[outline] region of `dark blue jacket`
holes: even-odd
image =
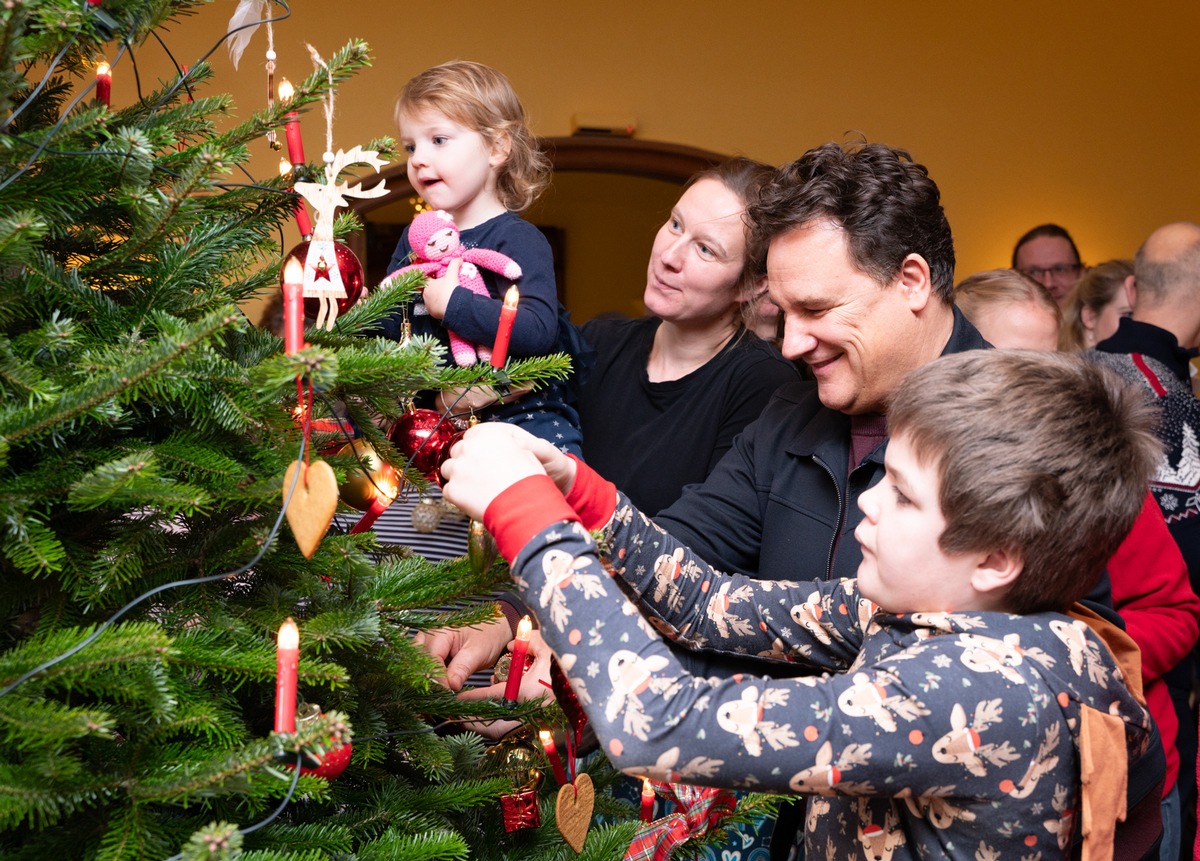
[[[863,516],[857,505],[857,496],[883,478],[885,442],[879,446],[847,477],[850,454],[850,417],[821,405],[814,382],[799,382],[781,387],[757,420],[748,426],[704,483],[687,487],[681,499],[654,517],[654,521],[716,568],[771,580],[805,580],[855,576],[862,553],[852,533]],[[942,355],[990,346],[955,307],[953,329]]]

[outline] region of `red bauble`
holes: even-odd
[[[363,268],[357,257],[349,247],[341,243],[335,243],[336,264],[346,291],[346,297],[336,299],[336,305],[339,316],[354,306],[361,296],[364,284]],[[289,259],[296,258],[303,267],[311,242],[305,241],[294,247],[283,261],[285,267]],[[320,312],[320,299],[307,297],[304,301],[304,313],[307,320],[315,320]],[[327,261],[328,265],[335,265],[335,261]]]
[[[328,780],[332,780],[340,776],[350,763],[352,755],[352,742],[348,742],[331,747],[320,760],[320,764],[315,767],[301,767],[301,773],[314,775]]]
[[[323,756],[318,756],[314,753],[305,752],[302,758],[302,763],[311,763],[301,765],[301,774],[314,775],[329,780],[333,780],[342,774],[351,761],[353,744],[349,741],[337,745],[331,736],[327,741],[328,746]],[[297,709],[296,717],[297,727],[301,728],[305,725],[323,716],[319,705],[312,703],[305,703]]]
[[[454,427],[448,417],[444,418],[437,410],[415,409],[406,413],[396,420],[389,432],[389,439],[399,452],[409,460],[410,467],[421,473],[429,480],[441,483],[440,468],[449,455],[449,450],[460,434]]]

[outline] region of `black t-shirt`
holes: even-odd
[[[711,361],[679,380],[650,383],[647,372],[650,351],[660,319],[651,317],[634,320],[592,320],[583,327],[583,335],[597,350],[596,360],[580,398],[584,459],[602,475],[615,483],[642,512],[655,513],[676,500],[686,484],[704,480],[744,426],[756,418],[778,386],[798,379],[797,370],[772,347],[749,331],[740,332]]]

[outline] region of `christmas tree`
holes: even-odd
[[[532,768],[550,773],[539,747],[522,748],[525,772],[514,776],[477,735],[453,730],[465,707],[435,682],[438,666],[410,641],[413,630],[492,617],[495,607],[478,601],[456,612],[428,610],[497,587],[505,571],[461,559],[435,565],[401,547],[381,546],[371,532],[325,535],[310,557],[301,552],[284,516],[285,503],[301,505],[305,484],[284,478],[290,463],[324,458],[344,484],[368,444],[399,471],[407,466],[382,429],[414,391],[500,380],[491,368],[447,368],[432,342],[396,343],[372,336],[373,327],[412,292],[413,280],[391,286],[340,315],[331,331],[309,327],[304,348],[289,354],[278,336],[255,328],[240,310],[250,298],[278,292],[284,251],[278,236],[297,205],[290,183],[320,177],[317,165],[290,178],[238,176],[239,169],[287,110],[307,110],[370,61],[365,44],[349,43],[299,86],[290,105],[275,104],[230,129],[220,127],[231,107],[202,58],[126,105],[106,106],[96,93],[98,58],[119,62],[200,3],[196,0],[12,0],[0,7],[0,571],[0,856],[17,859],[251,858],[255,859],[568,857],[572,854],[553,827],[553,781],[542,779],[542,827],[506,833],[499,807]],[[276,732],[277,632],[290,616],[299,627],[298,691],[311,716],[294,732]],[[636,826],[628,808],[601,796],[596,803],[612,824],[591,829],[581,857],[621,858]],[[568,371],[565,357],[508,363],[512,384],[531,385]],[[315,432],[296,417],[330,418],[334,409],[358,431],[355,447],[334,432]],[[472,704],[475,718],[512,717],[503,704]],[[524,706],[517,711],[532,725],[561,716]],[[393,142],[380,139],[365,148],[386,158]],[[343,214],[336,232],[354,227]]]

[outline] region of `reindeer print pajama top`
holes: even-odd
[[[1085,621],[1053,613],[1019,616],[996,612],[890,615],[857,594],[855,581],[819,582],[760,581],[713,571],[619,496],[603,533],[609,562],[602,565],[595,542],[548,480],[540,477],[516,483],[489,507],[485,521],[511,562],[514,579],[582,703],[606,754],[625,772],[659,780],[809,795],[805,859],[970,859],[974,861],[1040,861],[1067,856],[1080,816],[1080,737],[1106,739],[1100,762],[1117,764],[1117,774],[1144,750],[1149,732],[1149,716],[1131,693],[1109,648]],[[689,648],[747,655],[744,674],[727,680],[689,676],[662,637]],[[772,679],[770,665],[783,660],[810,665],[812,676]]]

